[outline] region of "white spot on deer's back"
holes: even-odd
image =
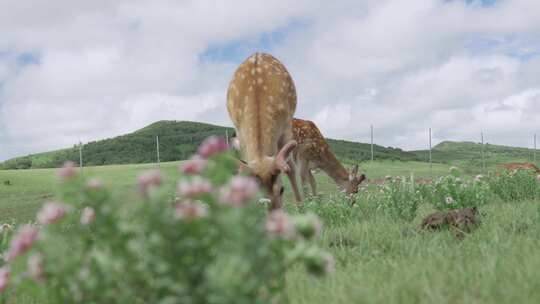
[[[255,63],[256,57],[255,56],[251,56],[248,60],[250,61],[248,62]]]
[[[262,78],[259,77],[257,80],[258,85],[259,84],[262,84],[263,82]]]
[[[262,73],[262,69],[259,67],[257,67],[256,70],[257,73]]]
[[[251,69],[251,74],[254,75],[255,75],[255,69]]]

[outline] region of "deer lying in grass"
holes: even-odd
[[[303,188],[308,181],[310,185],[313,193],[316,196],[316,182],[310,170],[318,168],[322,170],[337,183],[351,199],[358,192],[358,188],[362,181],[366,178],[364,174],[358,175],[358,165],[354,166],[350,174],[342,165],[331,150],[328,144],[317,127],[312,121],[297,119],[293,119],[293,130],[294,138],[297,142],[298,146],[294,153],[294,157],[299,169]]]
[[[292,128],[292,118],[296,108],[297,98],[294,83],[286,68],[270,54],[256,53],[243,62],[236,71],[228,89],[227,98],[227,107],[229,115],[235,127],[236,136],[241,156],[245,163],[240,164],[241,170],[246,171],[257,178],[266,195],[271,201],[271,209],[281,208],[282,204],[283,187],[280,176],[282,172],[286,173],[290,179],[297,203],[302,200],[296,182],[294,162],[289,158],[297,144],[293,139]]]

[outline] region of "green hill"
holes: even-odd
[[[225,136],[226,129],[232,135],[234,129],[204,123],[181,121],[159,121],[132,133],[108,139],[86,143],[83,147],[83,156],[84,164],[88,166],[119,164],[146,163],[156,162],[156,136],[159,136],[161,161],[172,161],[186,159],[195,152],[199,144],[207,137],[213,135]],[[58,167],[68,160],[79,163],[79,148],[75,146],[70,148],[24,156],[8,160],[0,164],[0,168],[9,169],[43,168]],[[370,145],[342,140],[329,139],[329,144],[338,156],[342,159],[349,162],[357,162],[370,159]],[[374,150],[377,159],[407,160],[418,160],[417,155],[397,149],[374,145]]]
[[[480,143],[468,142],[462,142],[444,141],[432,148],[432,158],[434,162],[444,163],[466,167],[471,167],[478,168],[482,166],[482,146]],[[501,163],[516,162],[532,162],[534,150],[525,148],[497,145],[493,145],[488,143],[484,145],[484,157],[487,168]],[[429,160],[429,150],[410,151],[415,154],[423,161]],[[537,158],[540,157],[540,153],[538,153]]]
[[[156,136],[159,136],[161,161],[173,161],[187,158],[195,152],[199,144],[207,137],[213,135],[219,135],[224,136],[226,130],[232,131],[234,129],[202,123],[182,121],[159,121],[132,133],[108,139],[88,142],[83,147],[83,161],[85,165],[92,166],[115,164],[148,163],[156,162]],[[5,161],[1,166],[5,169],[43,168],[58,167],[68,160],[79,163],[79,148],[75,146],[71,148],[19,157]]]
[[[194,153],[201,142],[207,137],[213,135],[225,136],[226,131],[233,135],[233,129],[225,127],[203,123],[183,121],[159,121],[132,133],[112,138],[86,143],[83,147],[84,165],[91,166],[118,164],[149,163],[156,162],[156,136],[159,136],[161,161],[173,161],[185,159]],[[440,143],[433,148],[432,155],[434,162],[451,164],[468,168],[477,169],[481,167],[481,144],[470,142],[459,142],[445,141]],[[0,169],[48,168],[61,166],[65,161],[70,160],[78,164],[79,156],[78,146],[69,148],[10,159],[0,164]],[[487,167],[500,163],[522,161],[532,161],[533,149],[485,144],[485,158]],[[371,148],[370,144],[342,140],[328,139],[331,148],[341,160],[350,163],[355,163],[369,160],[371,156]],[[429,159],[427,150],[406,151],[396,148],[374,145],[375,159],[380,160],[425,161]]]

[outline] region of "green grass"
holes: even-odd
[[[52,199],[58,186],[58,180],[56,176],[57,169],[34,169],[30,170],[0,170],[0,222],[25,222],[33,220],[36,212],[44,201]],[[137,174],[142,171],[157,168],[157,164],[140,164],[136,165],[119,165],[92,167],[85,167],[83,173],[90,177],[97,177],[103,181],[106,185],[114,185],[116,189],[126,192],[131,192],[136,182]],[[166,173],[178,169],[179,162],[161,163],[160,167]],[[8,186],[2,184],[4,180],[9,180],[12,185]]]
[[[494,203],[481,210],[485,215],[479,228],[462,241],[457,240],[450,232],[418,233],[413,231],[421,216],[412,224],[396,222],[382,215],[367,212],[355,222],[341,227],[326,227],[321,243],[332,252],[337,259],[336,271],[334,275],[322,280],[315,280],[296,268],[287,275],[289,297],[292,303],[502,303],[538,303],[540,299],[540,273],[537,269],[540,264],[540,257],[537,252],[539,244],[538,201],[515,204]]]
[[[375,210],[375,206],[357,205],[354,212],[343,212],[350,207],[343,205],[325,205],[324,211],[348,218],[338,222],[327,222],[320,244],[336,256],[336,272],[328,278],[315,279],[296,267],[287,274],[287,295],[291,303],[512,303],[540,303],[540,256],[538,250],[540,243],[540,201],[509,203],[494,200],[481,209],[482,223],[476,231],[459,241],[448,231],[428,233],[418,233],[416,229],[423,216],[433,211],[432,207],[423,204],[417,217],[411,222],[395,220]],[[32,219],[40,204],[54,193],[58,183],[53,169],[0,171],[0,182],[9,178],[13,186],[0,185],[0,222],[24,222]],[[132,193],[138,172],[157,167],[153,164],[91,167],[85,168],[84,174],[101,178],[106,184],[113,185],[128,193]],[[360,163],[361,170],[371,179],[382,178],[387,175],[410,175],[412,171],[417,178],[428,178],[432,176],[432,172],[428,164],[419,162],[377,161]],[[317,173],[319,191],[325,193],[314,204],[326,204],[328,195],[336,194],[337,188],[325,174]],[[447,174],[449,165],[436,164],[432,167],[434,176]],[[167,172],[177,170],[178,162],[162,163],[161,168]],[[294,212],[291,191],[287,190],[288,209]]]

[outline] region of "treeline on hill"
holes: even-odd
[[[156,136],[159,136],[160,160],[165,162],[185,159],[192,155],[203,140],[212,135],[224,136],[227,129],[230,133],[234,129],[213,125],[193,122],[179,121],[159,121],[135,132],[109,139],[89,142],[83,146],[83,162],[85,166],[93,166],[117,164],[148,163],[156,162]],[[3,169],[47,168],[58,167],[69,160],[79,164],[79,148],[75,146],[71,148],[15,158],[3,163]]]
[[[342,140],[327,139],[328,142],[333,152],[343,161],[353,163],[371,160],[371,145],[366,143],[361,143]],[[374,154],[377,160],[388,160],[411,161],[419,161],[420,159],[417,155],[397,148],[374,145]]]
[[[159,136],[160,156],[160,161],[174,161],[188,158],[194,153],[201,142],[209,136],[214,135],[224,136],[227,129],[229,134],[233,134],[233,129],[225,127],[202,123],[182,121],[159,121],[135,132],[109,139],[89,142],[83,146],[83,161],[85,166],[93,166],[117,164],[148,163],[156,162],[156,136]],[[19,157],[7,161],[0,165],[1,169],[16,169],[60,167],[67,160],[79,163],[79,148],[75,146],[71,148]],[[369,160],[371,156],[371,145],[341,140],[328,139],[329,144],[338,157],[347,162],[359,162]],[[419,160],[418,155],[395,148],[386,148],[375,144],[374,151],[377,159],[400,160]]]

